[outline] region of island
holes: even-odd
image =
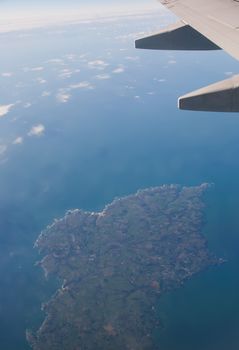
[[[210,185],[204,184],[195,187],[185,187],[177,185],[166,185],[139,191],[135,194],[116,199],[101,212],[88,212],[81,210],[68,211],[62,219],[56,220],[41,233],[35,244],[43,258],[40,262],[46,276],[54,274],[62,281],[62,285],[47,303],[42,306],[46,316],[44,322],[36,332],[27,331],[27,339],[33,350],[158,350],[161,346],[154,343],[154,334],[162,326],[155,311],[155,307],[161,295],[181,286],[195,275],[213,265],[223,262],[208,250],[206,238],[201,234],[204,222],[204,206],[203,195]]]

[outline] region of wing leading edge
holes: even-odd
[[[160,2],[175,14],[182,19],[180,22],[154,35],[147,38],[140,39],[136,41],[136,48],[182,50],[212,50],[222,48],[235,58],[239,60],[239,0],[161,0]],[[184,109],[208,111],[239,112],[239,75],[196,91],[179,98],[179,108]]]

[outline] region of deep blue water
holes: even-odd
[[[24,339],[25,329],[37,327],[41,321],[40,304],[49,298],[55,287],[55,282],[46,283],[41,272],[34,264],[38,255],[33,249],[34,241],[41,230],[56,217],[62,216],[68,208],[81,208],[87,210],[100,210],[115,197],[135,192],[139,188],[172,183],[187,185],[197,185],[203,182],[214,182],[216,187],[208,194],[206,215],[207,221],[204,231],[208,238],[210,250],[229,260],[227,264],[202,273],[191,280],[182,288],[167,295],[159,301],[158,311],[165,327],[158,337],[163,350],[198,349],[213,350],[236,349],[239,345],[239,307],[237,299],[239,292],[238,255],[239,239],[239,184],[239,144],[238,139],[239,115],[183,112],[176,109],[177,97],[191,90],[226,77],[225,72],[237,72],[239,64],[222,52],[198,53],[147,52],[135,50],[133,46],[134,35],[127,35],[145,30],[154,29],[170,19],[155,17],[144,19],[129,19],[111,23],[95,23],[21,33],[0,35],[0,73],[13,72],[12,77],[0,77],[0,104],[17,104],[6,116],[0,118],[0,144],[7,147],[0,160],[0,274],[1,278],[0,301],[0,348],[6,350],[26,350],[27,346]],[[42,136],[28,136],[30,129],[37,124],[43,124],[46,130]],[[94,88],[66,90],[71,85],[87,80]],[[72,95],[67,103],[60,103],[56,97],[63,90]],[[60,76],[65,68],[74,71],[71,77],[64,79]],[[93,69],[90,63],[97,60],[107,63]],[[18,137],[23,137],[23,143],[16,145],[11,144]],[[109,74],[111,79],[101,80],[96,76]],[[112,71],[123,66],[124,72],[116,74]],[[44,84],[37,83],[37,78],[46,79]],[[50,92],[50,96],[42,97],[44,91]],[[32,104],[29,108],[24,108],[27,102]],[[30,70],[41,66],[43,70]]]

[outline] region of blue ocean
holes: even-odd
[[[159,13],[149,16],[131,16],[47,28],[0,34],[0,256],[0,348],[6,350],[26,350],[25,330],[38,328],[45,316],[41,311],[41,303],[48,300],[57,288],[59,282],[52,279],[46,281],[40,268],[35,265],[40,256],[32,247],[40,232],[55,218],[62,217],[67,209],[101,210],[116,197],[133,193],[139,189],[173,183],[189,186],[209,182],[215,185],[206,196],[205,221],[203,232],[207,237],[210,250],[227,261],[224,265],[207,270],[196,276],[181,288],[163,296],[158,302],[158,315],[164,325],[161,332],[155,336],[163,350],[225,350],[239,348],[239,272],[239,156],[239,115],[179,111],[176,104],[178,96],[229,76],[238,71],[238,63],[223,52],[202,52],[137,51],[134,47],[134,40],[151,30],[155,31],[174,19],[165,13]]]

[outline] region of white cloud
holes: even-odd
[[[94,85],[93,86],[90,82],[86,81],[83,81],[75,84],[71,84],[67,89],[68,90],[80,89],[84,89],[91,90],[95,88]]]
[[[88,54],[86,53],[79,55],[79,59],[84,62],[88,61],[86,59],[88,56]]]
[[[89,68],[93,69],[97,69],[102,70],[106,68],[109,64],[102,60],[96,60],[88,62],[88,64]]]
[[[17,137],[13,142],[14,145],[22,144],[23,142],[23,137]]]
[[[137,56],[128,56],[126,57],[125,58],[125,59],[130,61],[134,61],[134,62],[139,60],[139,57]]]
[[[161,83],[166,82],[166,79],[165,78],[157,79],[159,78],[154,78],[153,80]]]
[[[56,96],[56,97],[58,101],[58,102],[63,103],[67,103],[71,97],[71,95],[70,94],[63,91],[60,91]]]
[[[88,81],[83,81],[81,82],[69,85],[68,87],[60,89],[57,94],[56,97],[59,103],[64,103],[68,102],[71,97],[71,96],[70,92],[73,90],[80,89],[91,90],[95,89],[95,86],[91,83]]]
[[[22,70],[25,72],[37,72],[45,70],[44,69],[44,67],[40,66],[38,67],[31,67],[33,68],[29,67],[24,67]]]
[[[63,59],[58,58],[55,58],[51,59],[45,62],[48,63],[57,64],[64,65],[65,64]]]
[[[0,117],[2,117],[9,113],[10,109],[16,104],[9,104],[7,105],[0,105]]]
[[[79,73],[82,71],[79,69],[71,70],[67,68],[65,69],[63,69],[60,71],[59,78],[64,79],[66,79],[72,77],[73,74]]]
[[[126,34],[116,36],[116,40],[120,40],[125,42],[130,40],[130,41],[144,36],[147,34],[143,31],[139,31],[141,32],[134,32]]]
[[[178,62],[176,60],[172,59],[168,61],[168,64],[176,64]]]
[[[76,57],[76,55],[74,54],[69,54],[65,56],[67,60],[74,61],[75,61]]]
[[[5,72],[1,73],[1,76],[4,77],[9,77],[13,76],[13,73],[11,72]]]
[[[47,97],[51,95],[51,92],[49,91],[43,91],[41,95],[43,97]]]
[[[44,84],[48,82],[43,78],[39,77],[35,80],[40,84]]]
[[[73,71],[69,69],[64,69],[60,71],[59,78],[65,79],[69,78],[73,75]]]
[[[97,74],[95,78],[99,80],[107,80],[111,78],[112,77],[108,74],[99,74],[98,76]]]
[[[38,67],[34,67],[29,70],[33,71],[43,71],[44,69],[44,67],[40,66]]]
[[[40,124],[33,126],[29,132],[28,131],[28,136],[41,136],[43,135],[45,130],[45,126],[43,124]]]
[[[88,81],[83,81],[78,83],[72,84],[70,85],[65,88],[59,89],[59,90],[56,96],[57,100],[61,103],[65,103],[68,102],[71,97],[71,96],[70,92],[73,90],[80,89],[91,90],[95,89],[95,86],[91,83]]]
[[[119,67],[113,70],[112,72],[115,74],[119,74],[124,72],[125,70],[126,69],[122,66],[119,66]]]

